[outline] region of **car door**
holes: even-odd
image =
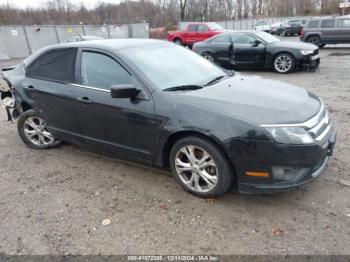
[[[338,23],[338,33],[337,42],[342,43],[350,43],[350,20],[349,18],[347,19],[339,19],[337,23]]]
[[[265,64],[266,49],[265,45],[262,43],[258,45],[255,44],[258,39],[251,35],[246,33],[235,33],[231,35],[232,37],[233,47],[234,63],[236,66],[243,67],[259,66]]]
[[[213,39],[211,41],[209,45],[210,48],[205,52],[209,52],[213,54],[215,59],[219,64],[223,65],[232,64],[234,59],[232,50],[230,50],[230,46],[232,45],[232,40],[230,34],[225,33],[227,34],[222,34],[217,36]]]
[[[336,28],[336,20],[334,19],[324,19],[322,20],[321,21],[322,40],[322,41],[328,43],[332,43],[337,42],[338,34],[338,28]]]
[[[133,74],[121,64],[113,54],[102,52],[98,50],[88,49],[84,49],[79,52],[80,61],[80,84],[74,87],[84,90],[84,94],[79,98],[80,102],[78,106],[78,115],[82,131],[87,144],[104,148],[144,162],[151,162],[153,149],[156,142],[154,115],[154,103],[146,89],[138,82]],[[141,90],[137,99],[123,98],[112,98],[110,91],[111,85],[127,85],[125,84],[134,86]]]
[[[197,31],[198,25],[196,24],[189,24],[187,28],[186,35],[185,34],[186,43],[188,44],[192,44],[196,42],[197,35]]]
[[[76,48],[58,48],[60,49],[51,50],[43,54],[27,67],[25,80],[23,81],[24,89],[28,97],[33,100],[33,107],[37,112],[46,122],[48,130],[54,134],[58,134],[60,138],[63,138],[69,141],[73,139],[79,140],[80,126],[78,120],[76,109],[76,103],[79,92],[70,85],[75,82],[75,73],[77,50]]]
[[[197,28],[197,33],[195,38],[195,42],[198,42],[203,41],[207,39],[211,36],[209,30],[208,26],[205,24],[199,24]]]

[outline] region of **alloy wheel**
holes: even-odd
[[[55,141],[55,139],[51,133],[47,131],[46,126],[46,124],[44,120],[38,117],[30,117],[25,120],[23,127],[25,136],[27,137],[30,142],[38,146],[48,146],[52,145]]]
[[[215,188],[218,182],[218,169],[216,164],[214,160],[210,154],[203,149],[199,147],[191,145],[188,145],[181,148],[177,153],[175,159],[175,165],[176,173],[187,188],[196,192],[203,193],[208,192]]]
[[[208,54],[204,54],[203,57],[209,61],[213,63],[214,63],[214,59],[212,55]]]
[[[278,72],[283,73],[284,73],[288,72],[291,68],[293,63],[291,57],[290,57],[286,55],[280,55],[282,56],[278,56],[275,61],[275,67]]]

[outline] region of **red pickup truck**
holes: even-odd
[[[177,44],[190,46],[191,47],[194,43],[198,42],[203,41],[215,35],[220,34],[225,32],[225,29],[216,23],[210,22],[196,22],[194,23],[187,23],[184,30],[173,31],[169,31],[167,35],[167,40]]]

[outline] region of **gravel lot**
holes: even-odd
[[[338,129],[338,140],[333,157],[323,175],[317,181],[287,193],[264,196],[253,196],[241,195],[235,192],[213,202],[194,197],[182,190],[168,172],[123,161],[94,153],[73,145],[67,144],[57,149],[46,151],[37,151],[26,148],[17,134],[16,126],[6,121],[5,110],[0,111],[0,253],[13,254],[225,254],[350,254],[350,48],[332,47],[321,50],[321,66],[317,72],[299,72],[289,75],[280,75],[270,72],[243,72],[243,74],[255,74],[302,86],[320,96],[328,106]],[[110,219],[111,223],[107,227],[101,224],[104,219]]]

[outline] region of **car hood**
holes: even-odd
[[[318,47],[312,44],[300,42],[285,41],[281,41],[279,42],[271,43],[270,46],[286,48],[297,49],[304,50],[308,50],[313,51],[317,49],[318,49]]]
[[[211,86],[207,86],[202,89],[178,93],[178,96],[185,104],[197,107],[201,107],[205,110],[217,111],[250,122],[257,124],[291,124],[304,122],[317,114],[320,109],[321,103],[316,96],[302,88],[281,82],[262,78],[255,76],[249,76],[235,75],[235,76]]]

